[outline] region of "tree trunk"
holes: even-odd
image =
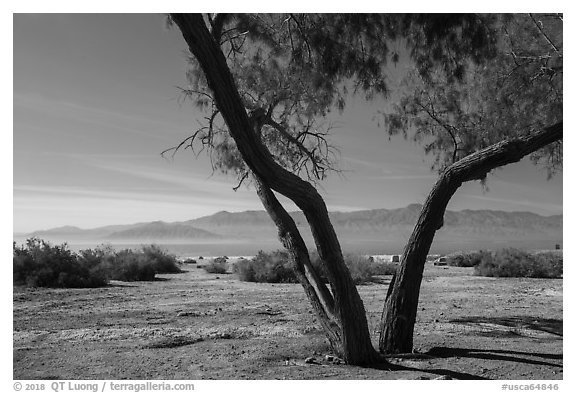
[[[295,273],[314,309],[318,318],[326,333],[332,347],[338,348],[341,342],[341,329],[334,315],[334,300],[330,292],[313,267],[310,261],[308,250],[293,219],[283,207],[269,188],[257,177],[253,176],[258,195],[264,207],[278,228],[278,237],[291,256]]]
[[[451,165],[442,173],[425,201],[416,225],[402,256],[401,264],[393,280],[386,299],[381,321],[382,328],[379,343],[380,352],[389,354],[394,353],[407,353],[412,351],[414,326],[416,318],[419,294],[425,262],[436,231],[443,226],[443,217],[448,203],[461,184],[468,181],[481,179],[493,169],[518,161],[527,155],[551,143],[561,140],[563,132],[563,123],[561,122],[533,134],[501,142],[472,154]]]
[[[287,245],[292,255],[300,258],[297,263],[301,263],[306,266],[301,239],[290,222],[285,216],[282,208],[269,189],[279,192],[293,201],[303,212],[311,228],[319,255],[326,266],[333,297],[333,310],[330,318],[326,307],[322,312],[314,301],[329,299],[321,288],[314,296],[305,280],[303,284],[323,325],[335,351],[348,363],[357,365],[374,363],[380,359],[371,342],[364,306],[345,264],[339,242],[329,218],[326,206],[322,198],[312,185],[280,166],[273,158],[256,133],[245,109],[221,49],[208,30],[202,16],[193,14],[172,14],[172,19],[179,27],[191,51],[199,62],[206,76],[208,84],[214,95],[216,104],[222,115],[242,157],[256,178],[260,186],[259,194],[268,212],[275,221],[283,243]]]

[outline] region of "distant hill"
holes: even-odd
[[[553,248],[555,244],[562,242],[562,215],[542,216],[527,212],[510,212],[486,210],[464,210],[462,211],[446,211],[444,219],[444,227],[437,232],[433,248],[438,250],[457,249],[497,248],[508,246],[524,248]],[[347,212],[331,212],[330,217],[343,246],[348,249],[384,249],[400,251],[408,240],[422,207],[418,204],[412,204],[404,208],[392,209],[378,209]],[[234,213],[223,211],[213,215],[183,222],[187,224],[229,237],[258,239],[260,242],[276,240],[276,229],[265,211],[249,211]],[[302,212],[290,213],[307,241],[312,242],[312,235]]]
[[[276,228],[265,211],[249,211],[234,213],[222,211],[212,215],[186,221],[170,223],[159,221],[126,225],[116,225],[90,229],[84,229],[68,226],[30,233],[27,237],[34,236],[53,241],[80,242],[84,241],[109,242],[176,242],[185,243],[239,241],[263,248],[280,248]],[[464,210],[460,211],[446,211],[444,219],[444,227],[437,232],[432,250],[495,248],[510,246],[524,248],[553,248],[555,244],[562,242],[562,215],[543,216],[527,212],[510,212],[486,210]],[[330,212],[331,220],[345,250],[392,250],[400,252],[408,239],[422,207],[415,203],[404,208],[392,209],[378,209],[347,212]],[[300,229],[304,238],[312,247],[312,235],[302,212],[292,212],[292,216]]]
[[[106,237],[111,240],[136,240],[140,241],[144,240],[155,241],[159,241],[167,239],[172,240],[220,239],[221,236],[205,230],[199,229],[189,225],[174,223],[167,223],[160,221],[156,221],[146,224],[140,225],[134,228],[116,231]]]
[[[510,212],[486,210],[464,210],[459,212],[453,211],[446,211],[444,218],[444,230],[454,229],[472,232],[507,233],[514,232],[518,234],[532,232],[556,234],[562,231],[562,215],[548,216],[548,217],[526,212]],[[379,231],[395,228],[408,227],[411,231],[416,222],[423,205],[413,204],[404,208],[394,209],[378,209],[347,212],[333,212],[329,213],[332,222],[336,229],[345,232],[356,232],[361,233]],[[190,225],[215,232],[249,236],[253,230],[268,228],[275,228],[266,211],[248,211],[236,213],[222,211],[213,215],[183,222],[182,224]],[[299,227],[306,226],[306,220],[302,212],[292,212],[291,215]]]

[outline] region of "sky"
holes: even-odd
[[[242,188],[234,193],[235,179],[213,172],[207,155],[196,156],[188,150],[164,159],[159,153],[177,144],[198,128],[201,116],[189,102],[183,102],[177,86],[186,86],[186,45],[177,29],[166,29],[163,15],[149,14],[41,14],[15,14],[13,20],[13,232],[21,233],[67,225],[84,228],[160,220],[171,222],[187,220],[221,211],[262,210],[261,204],[253,189]],[[397,208],[424,201],[437,176],[430,170],[431,158],[424,156],[422,147],[398,137],[389,138],[373,118],[383,103],[352,99],[342,115],[335,115],[332,142],[341,148],[341,176],[334,174],[319,187],[330,210],[346,211],[379,208]],[[531,212],[546,215],[562,214],[562,173],[548,181],[545,172],[524,161],[493,172],[486,191],[477,183],[464,184],[447,207],[451,210],[484,209]],[[296,208],[283,199],[290,211]]]

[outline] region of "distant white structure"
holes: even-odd
[[[366,257],[370,259],[374,262],[380,262],[378,263],[388,262],[392,262],[399,263],[400,261],[400,255],[395,255],[383,254],[381,255],[366,255]]]

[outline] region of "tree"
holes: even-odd
[[[502,34],[497,57],[487,65],[472,66],[462,83],[448,81],[443,73],[433,72],[423,75],[416,70],[407,77],[405,94],[391,113],[385,115],[390,135],[402,132],[406,138],[410,128],[415,129],[414,140],[424,144],[425,152],[435,155],[434,167],[440,170],[440,176],[425,201],[416,225],[403,253],[400,267],[390,286],[382,315],[382,328],[379,345],[380,351],[386,353],[411,352],[413,345],[413,336],[420,286],[426,258],[436,231],[442,227],[446,206],[462,183],[474,180],[486,181],[486,176],[491,170],[518,161],[531,153],[534,163],[543,161],[551,177],[562,163],[562,17],[558,15],[516,15],[502,18],[500,27]]]
[[[312,119],[314,115],[324,108],[315,101],[319,97],[308,98],[306,86],[299,90],[297,99],[284,98],[279,62],[270,64],[270,70],[277,77],[263,80],[273,82],[279,81],[278,89],[269,93],[271,97],[260,96],[252,97],[248,90],[243,91],[248,98],[242,98],[220,44],[224,39],[229,48],[230,62],[241,61],[238,47],[243,45],[227,37],[222,29],[227,16],[218,15],[205,21],[201,15],[172,14],[171,18],[176,23],[203,73],[196,79],[211,90],[217,111],[212,113],[205,138],[214,138],[214,118],[220,114],[246,167],[239,166],[241,179],[245,178],[246,171],[250,171],[261,201],[278,228],[279,237],[293,259],[295,270],[334,350],[350,364],[369,364],[379,360],[379,356],[372,345],[363,304],[345,264],[339,242],[328,216],[326,205],[318,192],[313,186],[285,168],[281,164],[298,167],[299,159],[277,162],[265,143],[277,137],[272,130],[284,137],[284,142],[296,145],[298,151],[306,155],[315,175],[322,176],[318,167],[322,161],[314,151],[307,150],[303,144],[309,134],[309,122],[300,121],[302,114],[293,112],[292,105],[302,105],[305,112],[303,118]],[[304,213],[312,230],[318,253],[326,268],[330,290],[322,281],[310,262],[307,248],[292,219],[274,195],[274,191],[281,193],[292,200]],[[253,73],[263,72],[267,69],[261,65],[271,60],[269,54],[282,49],[272,45],[268,54],[257,51],[245,55]],[[287,124],[288,118],[293,118],[298,126],[304,128],[295,138]],[[295,67],[286,75],[296,75],[290,83],[296,86],[300,83],[296,73],[303,73],[303,68]],[[247,109],[252,102],[256,105],[267,98],[267,107],[257,107],[248,114]],[[241,29],[233,28],[231,34],[243,34]],[[274,121],[273,116],[279,113],[281,123]],[[227,147],[222,157],[229,157]],[[289,85],[285,92],[290,97]]]
[[[384,66],[389,62],[397,62],[399,54],[389,49],[387,43],[402,38],[411,49],[411,55],[423,80],[432,81],[441,76],[451,86],[463,86],[469,69],[482,66],[495,57],[497,39],[493,27],[496,17],[471,15],[291,15],[176,15],[171,18],[182,32],[191,52],[190,88],[183,89],[187,96],[192,96],[200,107],[208,112],[205,125],[174,149],[193,146],[196,141],[210,152],[214,169],[236,174],[240,184],[251,178],[262,202],[278,229],[280,239],[293,258],[295,270],[334,350],[350,364],[365,364],[381,361],[371,344],[363,304],[344,264],[339,243],[328,217],[324,201],[311,183],[323,179],[329,171],[335,170],[336,151],[328,142],[329,127],[321,122],[332,108],[342,109],[349,89],[365,92],[368,98],[389,93]],[[417,305],[420,282],[418,258],[412,258],[416,263],[404,262],[387,299],[387,305],[399,299],[399,306],[389,307],[391,320]],[[275,192],[288,196],[303,211],[310,225],[317,249],[328,273],[329,285],[323,283],[310,263],[307,248],[293,221],[276,198]],[[473,166],[474,171],[453,169],[446,178],[478,176],[486,166]],[[427,241],[412,241],[416,254],[428,253],[431,230],[421,230]],[[490,150],[488,156],[498,156],[500,165],[506,164],[511,145],[500,146],[499,154]],[[388,123],[405,127],[407,114],[397,113]],[[424,215],[422,227],[438,225],[437,217]],[[393,322],[387,332],[396,332],[413,324],[404,325]],[[450,197],[446,184],[440,182],[437,193]],[[536,146],[529,140],[520,149],[521,154]],[[410,302],[402,295],[408,289]],[[450,190],[460,184],[449,182]],[[304,181],[297,174],[306,176],[309,181]],[[438,152],[446,148],[438,143]]]

